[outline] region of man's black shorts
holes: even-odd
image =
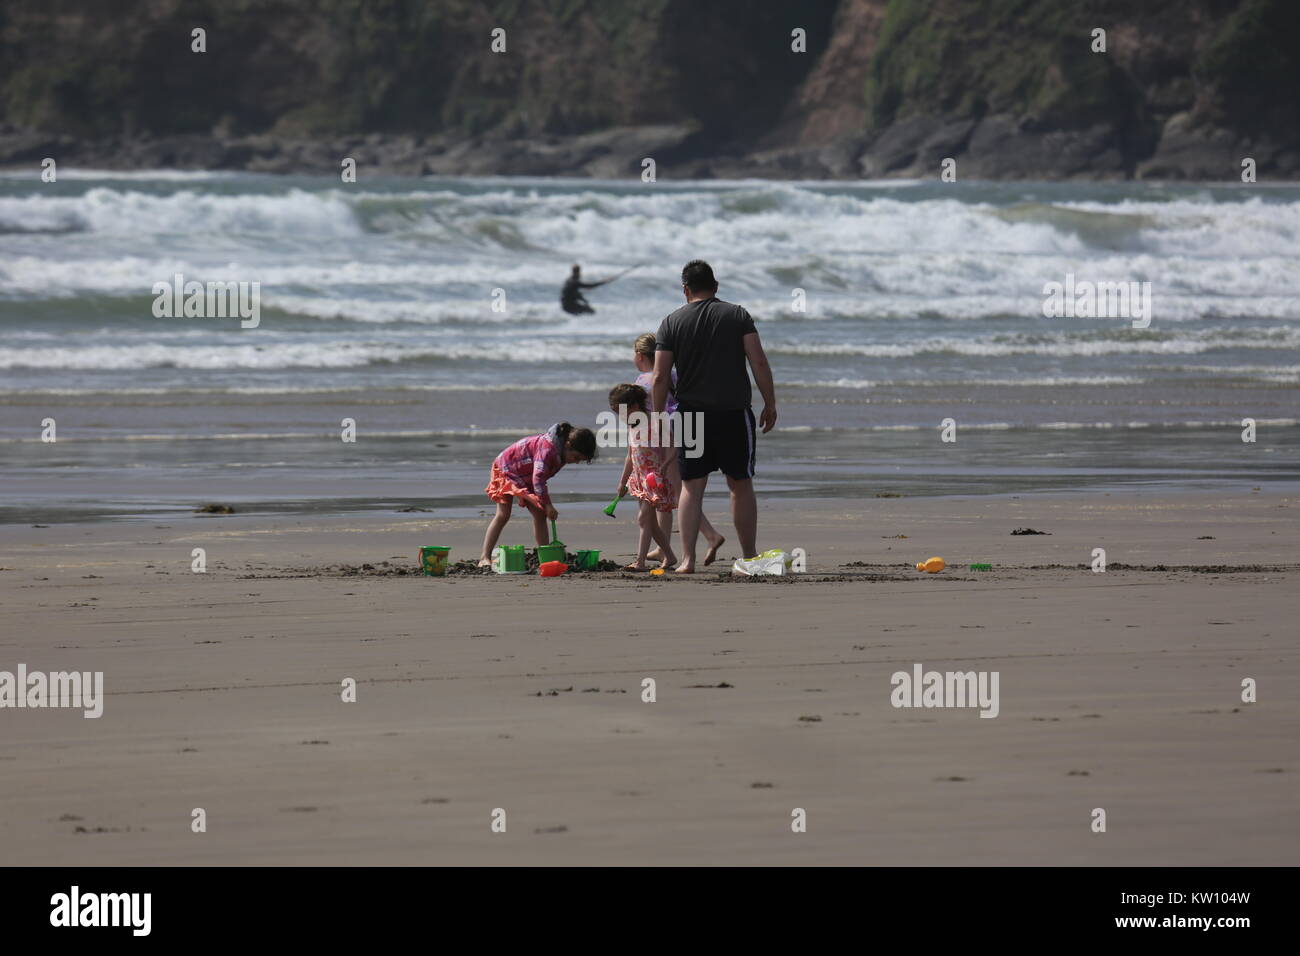
[[[688,414],[703,415],[701,433],[699,419],[695,426],[695,435],[702,436],[695,449],[679,448],[679,462],[682,480],[702,478],[719,469],[729,478],[740,480],[752,478],[755,473],[756,428],[754,415],[749,407],[736,410],[693,412],[684,407],[679,407],[683,416]],[[687,452],[703,452],[697,457],[688,457]]]

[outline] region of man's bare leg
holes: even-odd
[[[712,564],[716,559],[718,551],[726,539],[711,523],[706,515],[701,510],[700,531],[709,546],[702,562],[706,566]],[[681,484],[679,462],[673,457],[668,470],[670,483],[679,488],[679,511],[681,506],[680,497]],[[666,512],[659,515],[661,528],[666,536],[671,538],[672,512]],[[646,557],[651,560],[660,560],[663,554],[657,546]]]
[[[711,564],[716,560],[718,551],[721,546],[726,540],[724,536],[720,534],[705,515],[701,511],[700,531],[709,545],[702,563],[706,566]]]
[[[695,551],[701,523],[703,499],[708,480],[706,476],[701,478],[684,481],[679,499],[679,518],[681,530],[683,557],[676,569],[676,573],[690,574],[694,572],[696,556]]]
[[[728,477],[727,481],[731,494],[733,521],[737,531],[742,551],[742,558],[752,558],[758,554],[756,542],[757,522],[757,504],[751,478],[738,480]]]

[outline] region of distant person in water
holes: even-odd
[[[581,290],[598,287],[612,280],[606,280],[602,282],[584,283],[581,279],[580,265],[574,264],[570,276],[564,284],[561,294],[561,306],[567,313],[574,314],[595,313],[593,309],[582,294]]]

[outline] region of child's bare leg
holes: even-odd
[[[680,465],[677,455],[673,454],[668,459],[668,463],[664,469],[669,485],[676,489],[679,497],[681,488]],[[671,511],[659,513],[660,526],[664,532],[665,536],[671,540],[673,519]],[[661,551],[657,547],[646,556],[650,560],[660,560],[663,556]],[[706,539],[711,540],[706,533]]]
[[[659,526],[665,537],[671,540],[673,519],[671,510],[667,512],[657,512],[657,518]],[[647,554],[647,560],[662,560],[663,554],[657,546]]]
[[[635,561],[625,566],[625,570],[646,570],[647,553],[649,549],[652,538],[650,523],[653,519],[653,513],[647,519],[647,510],[649,506],[644,502],[638,502],[637,522],[639,531],[637,556]]]
[[[676,566],[677,560],[671,546],[671,539],[663,530],[658,518],[658,514],[649,503],[643,502],[643,541],[647,533],[652,536],[658,545],[663,556],[661,566],[665,568]]]
[[[538,545],[544,545],[550,543],[547,527],[546,515],[544,511],[531,502],[527,502],[527,506],[533,518],[535,536],[535,540]]]
[[[496,514],[490,523],[485,535],[482,553],[479,562],[479,566],[488,566],[491,562],[491,552],[495,547],[502,531],[509,520],[512,509],[511,499],[507,499],[504,503],[497,503],[497,509]]]

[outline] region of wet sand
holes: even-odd
[[[0,709],[0,835],[9,864],[1015,864],[1228,865],[1300,863],[1300,715],[1296,617],[1300,498],[1248,491],[1238,495],[1112,494],[792,502],[764,511],[760,546],[807,549],[809,573],[789,579],[735,580],[713,569],[692,579],[625,574],[425,577],[412,573],[420,544],[451,544],[453,561],[476,555],[485,522],[406,514],[321,517],[194,516],[178,520],[6,527],[0,554],[0,669],[104,671],[104,716],[59,709]],[[999,716],[987,720],[971,708],[893,708],[891,675],[919,663],[928,669],[999,672]],[[630,509],[616,520],[573,506],[561,512],[560,533],[570,548],[603,548],[606,558],[628,558],[636,538]],[[935,554],[950,564],[941,575],[921,575],[912,565]],[[528,524],[514,521],[502,542],[527,543]],[[191,573],[192,549],[206,549],[207,573]],[[1258,703],[1241,701],[1245,677],[1258,681]],[[1106,549],[1107,572],[1090,571],[1093,548]],[[192,809],[206,810],[207,833],[191,832]],[[1092,832],[1093,808],[1106,809],[1107,833]],[[791,832],[794,809],[806,810],[808,832]],[[340,700],[345,678],[357,681],[356,703]],[[642,702],[643,679],[656,681],[656,702]],[[506,833],[491,832],[495,809],[506,811]],[[1026,526],[1051,534],[1010,535]]]

